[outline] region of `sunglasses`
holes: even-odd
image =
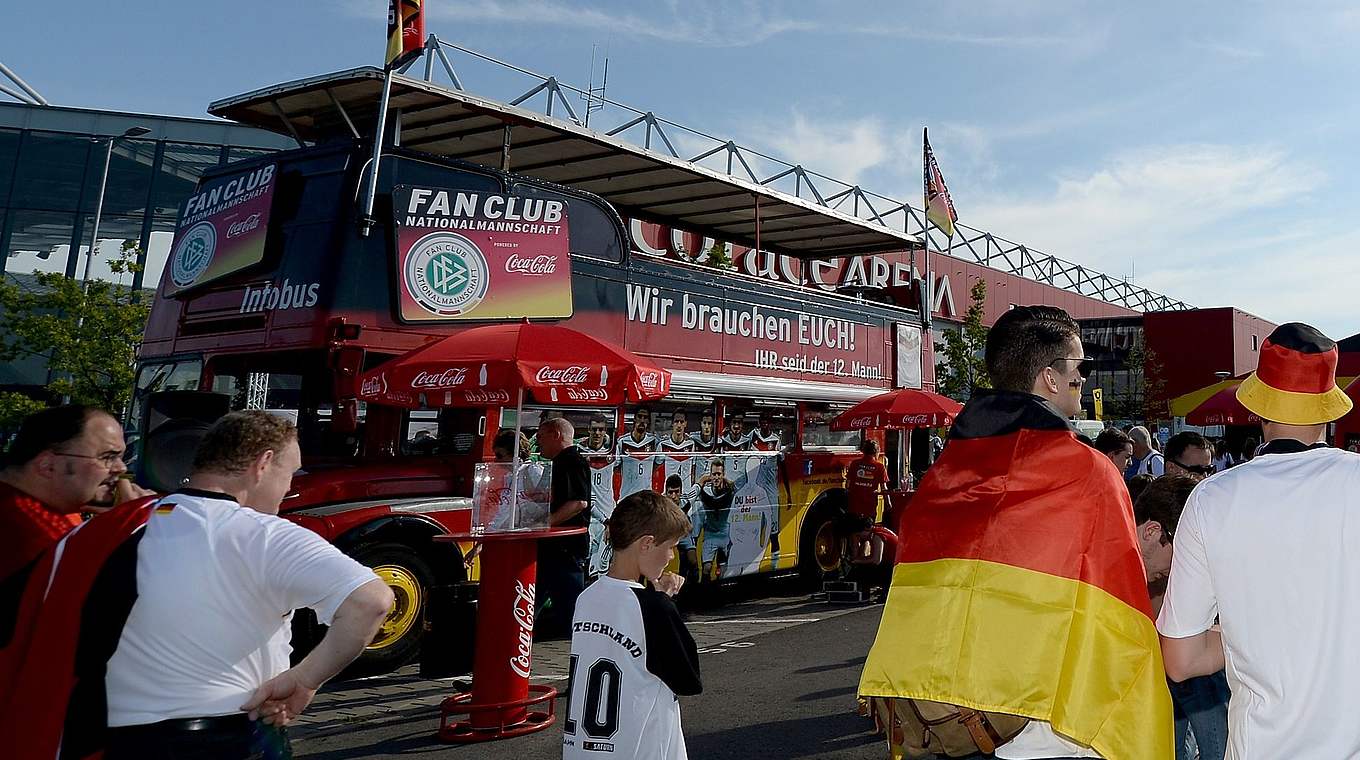
[[[1182,469],[1194,474],[1203,475],[1213,475],[1216,471],[1215,465],[1187,465],[1175,460],[1169,460],[1174,464]]]
[[[1052,368],[1055,363],[1067,361],[1077,362],[1077,369],[1081,377],[1085,379],[1089,377],[1094,368],[1095,361],[1088,357],[1064,357],[1053,360],[1048,366]]]

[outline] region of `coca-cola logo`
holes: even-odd
[[[521,257],[517,254],[512,254],[506,259],[505,266],[506,273],[516,273],[537,276],[549,275],[555,272],[557,257],[548,255],[540,255],[529,257]]]
[[[925,414],[917,415],[902,415],[900,419],[900,424],[905,425],[923,425],[930,424],[933,416]]]
[[[870,416],[863,416],[861,417],[857,417],[850,420],[850,426],[858,428],[861,427],[871,427],[874,422],[874,418]]]
[[[382,394],[386,391],[385,373],[378,376],[366,378],[361,385],[360,394],[364,396],[374,396]]]
[[[655,391],[659,389],[661,382],[661,376],[659,372],[643,371],[638,374],[640,384],[646,391]]]
[[[516,597],[513,608],[513,616],[519,628],[517,636],[517,653],[510,658],[510,665],[513,671],[523,678],[528,678],[530,673],[533,636],[535,600],[535,587],[534,583],[526,584],[517,580],[515,584]]]
[[[507,391],[503,390],[490,390],[481,389],[477,390],[470,390],[463,393],[466,403],[483,403],[487,404],[498,403],[508,403],[510,399]]]
[[[254,213],[243,219],[233,223],[228,228],[226,234],[227,238],[235,237],[258,228],[263,216],[259,213]]]
[[[418,372],[410,384],[414,388],[424,388],[429,389],[448,388],[460,386],[466,379],[468,370],[464,367],[449,368],[441,373],[428,373],[424,371]]]
[[[578,365],[562,368],[542,367],[537,371],[535,378],[538,383],[544,384],[575,385],[585,383],[588,377],[588,367]]]
[[[575,388],[566,388],[566,394],[569,399],[575,401],[606,401],[608,397],[607,389],[595,388]]]

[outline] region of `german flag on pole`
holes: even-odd
[[[928,130],[923,130],[924,202],[927,218],[949,237],[953,236],[955,223],[958,218],[948,190],[928,140]]]
[[[420,55],[424,45],[424,22],[422,10],[423,0],[389,0],[389,14],[387,28],[386,68],[391,69],[399,68],[410,60]]]
[[[1000,391],[977,392],[958,418],[943,455],[929,471],[901,521],[898,559],[877,636],[858,686],[861,695],[927,700],[1047,721],[1057,733],[1096,750],[1106,760],[1168,760],[1173,757],[1172,713],[1126,486],[1109,460],[1077,440],[1058,411],[1035,396]]]

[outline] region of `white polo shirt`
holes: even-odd
[[[1169,585],[1156,627],[1164,637],[1185,638],[1205,632],[1220,616],[1230,688],[1228,758],[1235,760],[1287,758],[1325,760],[1360,757],[1360,720],[1353,719],[1360,668],[1355,646],[1360,626],[1360,455],[1328,447],[1303,451],[1300,443],[1272,441],[1258,457],[1206,479],[1193,490],[1173,538],[1175,548]]]
[[[148,522],[137,552],[137,597],[107,669],[108,721],[109,726],[141,725],[177,718],[221,716],[236,713],[259,686],[289,667],[292,612],[297,608],[312,608],[321,622],[329,625],[341,603],[358,587],[377,578],[371,570],[348,557],[318,535],[281,518],[246,509],[224,495],[188,490],[162,498]]]

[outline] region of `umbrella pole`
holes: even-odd
[[[520,470],[520,444],[524,390],[522,386],[518,389],[514,431],[516,431],[513,439],[511,480],[512,484],[511,519],[512,528],[519,528],[519,520]]]

